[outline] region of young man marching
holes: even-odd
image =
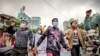
[[[58,25],[58,19],[56,18],[55,17],[52,21],[52,23],[53,27],[49,27],[39,40],[37,43],[37,48],[45,38],[46,36],[47,38],[47,49],[46,47],[47,56],[60,56],[60,47],[61,49],[60,45],[61,43],[64,48],[65,48],[69,47],[65,44],[64,37],[63,33],[59,30]],[[36,49],[35,48],[35,50],[36,50]]]

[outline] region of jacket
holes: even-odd
[[[27,28],[27,29],[23,31],[21,28],[20,29],[19,28],[15,34],[15,38],[14,36],[15,42],[15,47],[21,47],[26,48],[28,44],[28,38],[30,41],[30,45],[33,46],[34,46],[33,41],[33,34],[31,30]]]
[[[91,23],[92,17],[85,17],[84,24],[84,29],[87,31],[91,29]]]
[[[64,37],[63,33],[57,28],[51,27],[49,27],[46,31],[41,37],[37,43],[37,48],[45,38],[46,36],[47,38],[47,46],[46,51],[49,52],[60,52],[61,46],[62,45],[65,49],[67,45],[66,43],[65,45]],[[60,44],[61,44],[61,45],[60,46]]]
[[[84,49],[85,47],[85,45],[84,38],[86,34],[85,32],[78,28],[77,31],[78,29],[78,35],[80,42],[80,43]],[[69,44],[69,48],[72,48],[73,46],[73,34],[74,36],[73,31],[72,29],[69,29],[67,33],[68,35]]]

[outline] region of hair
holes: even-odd
[[[43,33],[41,28],[38,28],[37,31],[40,30],[42,32],[39,34],[43,34]]]
[[[73,22],[76,22],[77,25],[77,21],[73,21],[69,24],[72,25]]]
[[[52,22],[55,20],[59,21],[58,20],[58,18],[54,18],[53,17]]]
[[[92,11],[92,9],[90,9],[85,12],[87,13],[91,13]]]
[[[3,33],[7,33],[7,31],[2,31],[1,36],[2,38],[3,34]]]

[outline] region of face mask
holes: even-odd
[[[26,24],[22,23],[20,25],[21,28],[26,28],[27,27]]]
[[[41,33],[41,31],[38,31],[38,33]]]
[[[58,22],[53,22],[53,27],[57,27],[58,26]]]

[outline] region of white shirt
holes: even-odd
[[[77,30],[74,30],[73,42],[73,45],[79,45],[79,43],[78,32]]]

